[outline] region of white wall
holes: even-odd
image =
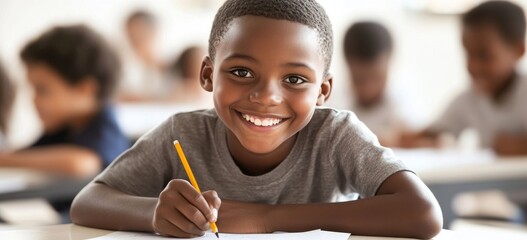
[[[358,20],[375,20],[385,24],[393,34],[396,46],[389,92],[396,98],[409,122],[416,128],[424,126],[441,112],[454,95],[467,86],[468,78],[465,69],[464,57],[460,42],[459,18],[455,15],[436,15],[412,11],[406,7],[410,1],[398,0],[320,0],[332,20],[335,39],[335,52],[331,71],[334,73],[336,87],[328,105],[343,108],[349,107],[351,100],[348,92],[347,73],[343,63],[342,48],[342,39],[344,32],[351,23]],[[20,88],[10,139],[15,146],[23,145],[31,141],[38,133],[39,128],[31,105],[30,94],[26,85],[24,74],[18,55],[20,49],[27,41],[55,24],[85,23],[102,33],[113,44],[120,47],[124,41],[122,26],[127,15],[138,7],[143,7],[158,15],[160,21],[162,35],[159,45],[159,53],[167,60],[175,55],[188,44],[198,43],[205,46],[214,14],[222,1],[210,0],[68,0],[2,0],[0,4],[0,58],[11,75],[18,83]],[[527,65],[523,61],[522,70]],[[526,1],[520,1],[524,6]]]

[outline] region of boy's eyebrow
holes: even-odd
[[[258,63],[257,62],[259,61],[254,58],[248,55],[238,53],[234,53],[225,58],[225,60],[242,59]],[[289,67],[299,67],[306,68],[309,70],[314,71],[314,68],[310,66],[307,64],[300,62],[288,62],[290,63],[286,63],[282,64],[282,66]]]
[[[254,62],[259,62],[256,59],[248,55],[236,53],[234,53],[224,59],[226,60],[239,59],[243,59]]]
[[[314,68],[313,68],[307,64],[299,62],[291,62],[287,63],[281,65],[283,66],[292,67],[298,67],[307,68],[308,70],[315,71]]]

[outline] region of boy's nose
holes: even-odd
[[[252,102],[267,106],[275,106],[281,104],[283,100],[279,85],[278,87],[277,85],[280,83],[261,83],[256,86],[252,91],[249,96],[249,100]]]

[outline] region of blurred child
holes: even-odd
[[[34,103],[39,116],[43,124],[44,135],[30,147],[16,152],[0,156],[0,166],[24,167],[56,173],[77,176],[90,176],[100,171],[102,167],[109,165],[115,158],[129,146],[129,142],[118,127],[108,100],[112,93],[118,77],[119,64],[114,54],[99,35],[83,25],[73,25],[53,28],[27,44],[21,51],[21,57],[26,67],[28,79],[34,90]]]
[[[123,53],[122,59],[124,76],[119,87],[119,99],[123,101],[157,101],[166,98],[171,93],[166,89],[167,79],[164,65],[158,58],[155,47],[157,43],[158,35],[158,31],[157,20],[155,16],[147,11],[139,10],[131,14],[126,21],[125,28],[127,38],[129,43],[130,49],[121,49]]]
[[[344,53],[350,75],[355,101],[352,109],[359,119],[367,125],[377,136],[382,145],[389,146],[397,146],[403,126],[402,121],[392,102],[385,92],[388,77],[390,61],[393,46],[392,39],[387,29],[379,23],[373,22],[359,22],[354,24],[347,30],[344,40]]]
[[[518,74],[517,69],[518,62],[525,53],[525,41],[526,23],[524,11],[516,4],[504,1],[489,1],[483,3],[464,14],[462,18],[462,39],[467,58],[467,68],[472,80],[472,86],[457,97],[450,105],[441,117],[424,131],[413,136],[406,136],[404,145],[411,146],[439,146],[438,135],[445,132],[458,135],[467,128],[474,128],[479,135],[481,147],[494,149],[498,154],[509,155],[527,154],[527,106],[527,80]]]
[[[175,114],[144,136],[131,148],[81,191],[73,202],[71,214],[74,223],[92,227],[136,231],[145,231],[165,236],[194,237],[205,234],[210,221],[217,222],[220,232],[255,233],[282,231],[290,232],[320,229],[367,235],[402,236],[430,239],[440,231],[442,224],[441,211],[432,193],[416,175],[408,170],[392,151],[381,146],[374,135],[351,112],[319,107],[330,97],[333,79],[329,71],[333,50],[333,38],[331,23],[323,8],[314,0],[227,0],[216,14],[209,39],[209,51],[201,66],[200,81],[203,89],[212,93],[215,108]],[[173,144],[173,140],[180,140],[203,192],[198,192],[188,181]],[[336,202],[338,196],[358,192],[362,199],[356,201]]]
[[[171,66],[171,71],[176,81],[174,92],[170,95],[173,95],[169,98],[177,103],[189,103],[196,105],[211,107],[211,94],[202,90],[199,80],[201,63],[206,53],[201,47],[193,46],[185,49]]]
[[[14,93],[14,88],[3,67],[0,63],[0,151],[1,151],[7,148],[7,142],[6,138],[8,125],[9,120],[15,94]]]

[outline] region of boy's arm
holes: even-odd
[[[94,175],[101,170],[101,162],[98,156],[92,151],[88,149],[70,145],[57,145],[55,146],[41,147],[22,150],[16,152],[0,154],[0,167],[19,167],[28,168],[41,171],[63,174],[78,177],[89,177]]]
[[[493,147],[497,154],[506,156],[519,155],[527,155],[527,135],[500,134],[495,138]]]
[[[76,224],[92,227],[115,230],[121,230],[155,232],[163,236],[192,237],[203,235],[209,226],[209,221],[215,221],[216,217],[211,208],[219,209],[221,202],[215,191],[207,191],[199,194],[187,180],[172,179],[158,197],[142,197],[130,195],[115,189],[103,183],[91,183],[83,189],[73,201],[70,213],[72,221]]]
[[[410,237],[423,239],[430,238],[438,234],[442,227],[442,217],[441,210],[433,195],[425,185],[412,173],[403,171],[393,174],[380,186],[376,196],[370,198],[347,202],[334,203],[284,205],[272,205],[254,204],[223,200],[220,210],[218,221],[218,227],[221,231],[230,232],[262,232],[285,231],[306,231],[320,228],[325,230],[347,232],[359,235],[372,235],[406,237]]]
[[[152,225],[153,214],[157,203],[157,198],[133,196],[114,189],[104,184],[91,182],[87,185],[77,196],[74,200],[70,212],[71,218],[74,223],[80,225],[113,230],[124,230],[137,231],[154,232]]]
[[[219,208],[219,202],[214,203],[220,210],[218,221],[220,232],[248,233],[282,231],[303,231],[319,229],[347,232],[363,235],[374,235],[428,238],[435,236],[442,229],[442,217],[440,209],[431,192],[413,173],[399,172],[390,177],[381,185],[376,196],[371,198],[341,203],[304,204],[292,205],[268,205],[224,200]],[[172,236],[189,237],[201,235],[206,229],[207,223],[204,217],[210,213],[188,215],[185,221],[178,222],[175,213],[181,214],[188,207],[193,208],[190,204],[178,204],[178,193],[176,185],[188,185],[188,189],[192,189],[191,185],[181,180],[173,180],[161,194],[161,198],[131,196],[100,183],[91,183],[81,191],[72,204],[71,213],[72,221],[77,224],[105,229],[159,232],[163,235]],[[214,200],[218,196],[206,199],[209,204]],[[194,197],[187,197],[188,202],[198,200]],[[157,224],[158,230],[153,230]],[[167,216],[160,217],[155,214]],[[199,213],[194,209],[193,213]]]

